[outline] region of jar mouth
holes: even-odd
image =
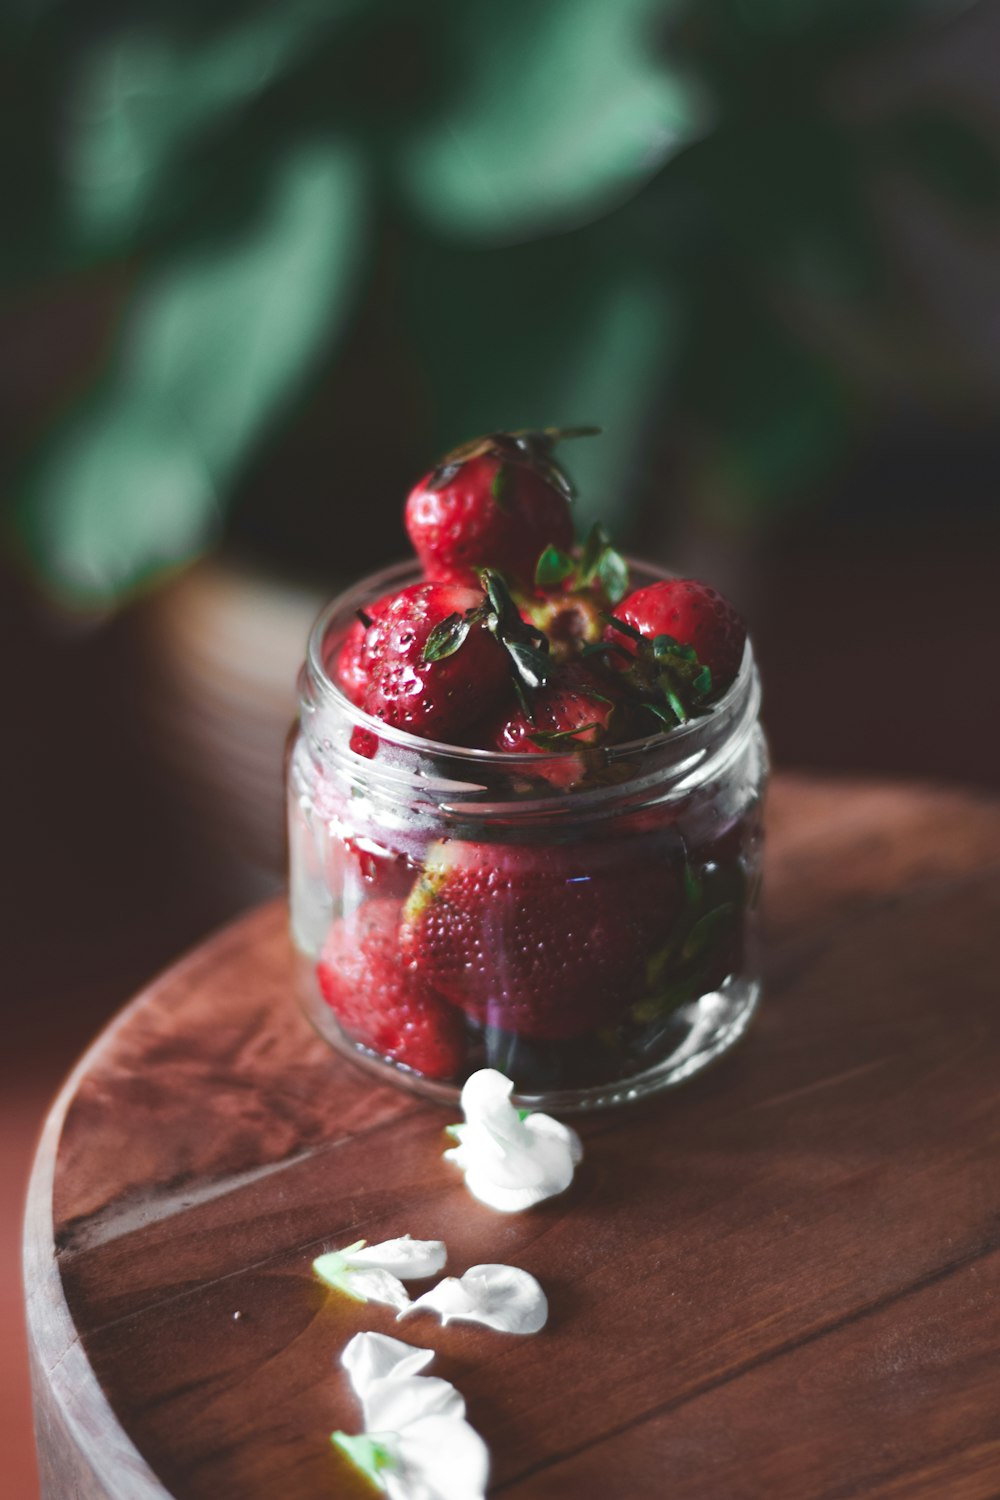
[[[453,764],[502,769],[509,773],[519,768],[539,772],[546,766],[563,761],[575,751],[513,752],[485,749],[429,739],[389,724],[352,703],[328,670],[325,644],[332,625],[340,617],[346,626],[364,605],[389,592],[423,580],[418,563],[406,559],[367,576],[329,602],[320,612],[309,633],[305,665],[309,680],[327,706],[348,717],[352,724],[399,748],[428,757],[447,757]],[[719,723],[738,714],[751,694],[759,698],[759,685],[751,643],[748,635],[737,676],[722,695],[707,711],[672,729],[602,748],[599,753],[608,764],[669,747],[696,750],[701,738],[718,729]],[[629,573],[642,575],[645,583],[678,576],[669,570],[628,557]]]

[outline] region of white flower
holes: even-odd
[[[522,1269],[499,1264],[485,1264],[472,1267],[461,1278],[447,1277],[414,1301],[398,1315],[398,1320],[420,1310],[436,1311],[444,1324],[456,1320],[476,1322],[497,1330],[517,1334],[531,1334],[540,1331],[547,1319],[548,1305],[544,1291],[535,1278]]]
[[[336,1431],[331,1439],[392,1500],[484,1500],[490,1459],[484,1442],[465,1419],[465,1401],[449,1382],[417,1373],[433,1359],[432,1351],[417,1349],[384,1335],[363,1332],[354,1336],[341,1357],[363,1409],[365,1432],[357,1437]]]
[[[417,1241],[407,1235],[368,1248],[363,1239],[341,1250],[322,1255],[313,1261],[313,1269],[327,1284],[358,1300],[383,1303],[399,1310],[411,1304],[401,1279],[422,1279],[436,1274],[443,1269],[446,1259],[446,1247],[442,1241]]]
[[[506,1212],[518,1212],[567,1189],[584,1151],[575,1131],[542,1113],[522,1114],[509,1103],[514,1084],[496,1070],[484,1069],[472,1074],[463,1087],[461,1098],[466,1123],[449,1127],[449,1133],[460,1143],[444,1155],[465,1173],[466,1184],[472,1194],[492,1208]]]

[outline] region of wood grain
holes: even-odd
[[[334,1360],[358,1326],[394,1330],[389,1311],[328,1297],[310,1278],[310,1259],[328,1245],[407,1232],[447,1240],[452,1270],[486,1259],[514,1262],[537,1274],[550,1296],[551,1323],[538,1339],[514,1340],[479,1329],[413,1319],[403,1336],[438,1350],[435,1369],[458,1384],[493,1454],[493,1489],[510,1497],[635,1495],[982,1500],[1000,1494],[1000,1443],[994,1376],[1000,1344],[1000,989],[994,945],[1000,930],[1000,804],[974,795],[918,788],[777,780],[770,817],[767,990],[759,1018],[742,1046],[710,1073],[641,1108],[585,1121],[586,1161],[570,1193],[523,1216],[498,1216],[472,1201],[441,1156],[448,1113],[373,1082],[327,1050],[304,1023],[290,997],[283,909],[268,907],[223,933],[140,996],[86,1057],[54,1108],[35,1164],[26,1235],[26,1279],[46,1496],[308,1500],[363,1492],[325,1439],[335,1426],[356,1431],[359,1413]]]

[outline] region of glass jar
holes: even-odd
[[[760,992],[755,936],[767,751],[759,720],[760,686],[749,642],[738,677],[709,713],[671,731],[632,743],[565,753],[510,754],[433,743],[387,726],[354,706],[334,682],[333,663],[359,608],[420,578],[409,562],[368,578],[325,608],[313,629],[300,682],[301,715],[289,762],[290,901],[302,1003],[314,1025],[337,1048],[382,1077],[441,1101],[456,1101],[463,1078],[480,1067],[495,1067],[513,1079],[519,1103],[565,1111],[618,1104],[681,1082],[731,1046],[750,1023]],[[632,565],[633,587],[668,575],[643,565]]]

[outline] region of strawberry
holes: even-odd
[[[674,867],[638,841],[628,847],[607,842],[537,845],[496,845],[443,841],[431,847],[418,881],[404,907],[400,937],[403,954],[423,981],[478,1022],[524,1036],[553,1040],[575,1037],[614,1022],[646,993],[648,962],[663,943],[674,921],[681,886]]]
[[[487,569],[481,573],[481,591],[454,584],[429,583],[413,585],[396,596],[367,631],[360,655],[361,667],[369,672],[361,707],[388,723],[431,738],[457,743],[465,730],[482,718],[513,691],[526,704],[525,691],[543,685],[552,669],[545,636],[523,621],[499,575]],[[370,757],[376,747],[357,745],[358,752]]]
[[[360,705],[368,682],[371,666],[377,651],[377,637],[372,636],[369,643],[371,628],[382,616],[397,595],[386,595],[359,611],[336,655],[333,667],[333,676],[349,700],[356,705]]]
[[[350,1038],[433,1079],[460,1076],[465,1059],[464,1028],[459,1014],[420,983],[416,975],[401,963],[398,940],[401,904],[392,900],[374,899],[335,922],[326,939],[316,971],[321,993]]]
[[[617,706],[605,683],[578,661],[556,668],[546,684],[530,696],[531,718],[522,706],[500,716],[486,729],[482,742],[484,747],[508,752],[572,754],[576,750],[602,743],[610,737],[610,725]],[[558,781],[567,785],[580,778],[569,761]]]
[[[482,591],[451,584],[427,583],[409,586],[396,595],[367,630],[358,656],[359,672],[368,676],[360,704],[369,713],[398,728],[434,739],[454,741],[462,731],[510,693],[509,661],[502,644],[488,628],[485,619],[486,597]],[[454,622],[453,634],[440,650],[442,627]]]
[[[715,698],[728,687],[739,671],[746,639],[745,625],[728,600],[714,588],[693,579],[664,579],[627,595],[616,608],[614,619],[605,632],[605,640],[633,656],[637,655],[636,633],[650,643],[664,636],[694,652],[699,666],[708,668],[711,674],[710,693]],[[616,628],[615,621],[623,622],[628,631]]]
[[[573,543],[573,525],[569,504],[573,491],[566,475],[552,457],[552,449],[559,438],[575,432],[550,429],[539,432],[493,434],[457,448],[413,488],[406,502],[405,520],[409,538],[430,580],[471,584],[484,566],[500,571],[512,588],[531,588],[538,557],[548,545],[564,550]]]

